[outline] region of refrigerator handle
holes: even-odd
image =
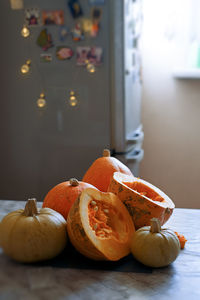
[[[143,158],[144,154],[144,150],[142,149],[134,149],[134,150],[127,154],[126,153],[125,159],[126,157],[127,162],[140,162]]]
[[[135,142],[133,143],[141,142],[144,138],[144,132],[142,131],[136,130],[138,131],[133,132],[133,134],[131,134],[126,137],[126,141],[129,142]]]

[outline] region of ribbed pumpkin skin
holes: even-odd
[[[106,193],[114,172],[120,172],[128,175],[133,176],[132,172],[129,170],[130,169],[117,159],[113,157],[101,157],[96,160],[93,163],[89,168],[85,174],[82,180],[83,181],[91,184],[101,191]]]
[[[59,254],[64,248],[67,242],[67,235],[66,220],[58,213],[48,208],[41,208],[35,216],[25,216],[23,208],[10,213],[4,217],[0,224],[0,245],[8,256],[17,261],[27,263],[31,263],[49,259],[51,259]]]
[[[44,199],[43,203],[43,207],[47,207],[52,209],[58,212],[67,220],[68,214],[70,209],[74,202],[82,192],[85,189],[91,187],[89,188],[93,188],[95,187],[90,184],[83,182],[79,181],[79,184],[76,186],[71,186],[70,181],[66,181],[59,184],[52,188],[47,194]]]
[[[111,192],[118,196],[120,200],[124,203],[128,210],[130,215],[131,215],[136,229],[140,228],[144,226],[149,226],[151,218],[158,218],[162,226],[169,219],[173,212],[175,206],[171,199],[156,187],[154,188],[161,192],[165,199],[168,205],[164,207],[157,202],[157,203],[147,198],[131,189],[124,184],[120,178],[118,178],[118,173],[115,173],[108,188],[108,192]],[[143,182],[148,186],[148,184],[151,185],[151,189],[154,186],[145,181],[138,179]],[[133,180],[137,181],[137,177]]]

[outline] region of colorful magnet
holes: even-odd
[[[100,8],[94,7],[94,9],[93,7],[91,11],[91,15],[93,22],[93,23],[98,24],[99,24],[102,14],[102,9]]]
[[[53,43],[52,39],[51,34],[48,33],[46,28],[42,30],[39,35],[37,39],[37,42],[38,46],[43,47],[41,48],[45,51],[54,46]]]
[[[50,10],[46,11],[42,11],[42,21],[43,25],[63,25],[64,23],[64,11],[62,10]]]
[[[89,63],[94,64],[92,65],[99,66],[102,62],[102,56],[103,50],[101,47],[97,47],[93,46],[95,47],[77,47],[76,53],[77,57],[77,65],[82,66],[84,66],[88,64]]]
[[[41,23],[40,16],[40,12],[38,8],[27,8],[29,9],[25,9],[25,24],[29,26],[31,26],[40,25]]]
[[[96,37],[98,35],[99,29],[99,24],[97,23],[93,23],[92,26],[90,33],[91,38],[92,37]]]
[[[19,10],[24,8],[24,1],[22,0],[10,0],[11,9],[15,10]]]
[[[78,0],[68,0],[68,6],[70,10],[71,14],[73,18],[77,18],[83,15],[83,12]]]
[[[85,33],[90,33],[92,29],[92,24],[93,26],[92,20],[90,19],[83,18],[82,21],[82,28]]]
[[[57,47],[56,51],[56,55],[59,60],[63,60],[70,59],[73,55],[74,54],[71,48],[66,46],[60,46],[58,47]]]
[[[41,55],[40,53],[40,61],[43,62],[51,62],[52,60],[52,54],[46,54],[42,53]]]
[[[59,29],[59,39],[61,42],[65,41],[69,32],[69,31],[68,27],[64,26],[60,26]]]
[[[73,28],[71,32],[72,34],[72,39],[75,41],[80,41],[84,39],[84,34],[82,28],[81,23],[77,23],[74,29]]]

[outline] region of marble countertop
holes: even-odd
[[[63,268],[52,267],[48,266],[38,267],[16,263],[3,254],[0,248],[0,299],[11,300],[25,299],[30,300],[40,299],[57,300],[65,299],[74,300],[96,300],[143,299],[191,299],[200,299],[200,210],[196,209],[175,209],[174,213],[166,225],[171,228],[185,235],[188,241],[175,262],[168,267],[156,269],[152,269],[152,272],[146,273],[120,272]],[[24,202],[20,201],[8,201],[0,200],[0,219],[9,212],[24,207]],[[42,206],[40,202],[38,206]]]

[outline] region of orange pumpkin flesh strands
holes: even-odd
[[[81,196],[77,199],[71,208],[68,217],[67,228],[69,237],[73,245],[79,252],[88,257],[95,260],[109,260],[116,261],[130,253],[130,244],[135,230],[134,225],[128,212],[124,205],[121,202],[113,193],[104,193],[94,189],[88,188],[82,192]]]
[[[184,235],[177,232],[174,233],[177,235],[177,236],[179,240],[181,247],[181,249],[184,249],[185,245],[185,244],[187,241],[187,240],[184,236]]]
[[[85,182],[79,181],[75,178],[72,178],[68,181],[67,181],[60,183],[51,189],[47,194],[44,199],[43,203],[43,207],[47,207],[59,212],[66,220],[70,209],[72,205],[76,199],[82,192],[85,189],[90,187],[95,188],[92,185]]]
[[[118,172],[115,172],[109,186],[108,191],[113,193],[118,196],[120,200],[124,203],[133,219],[134,224],[137,229],[141,227],[150,225],[150,221],[153,217],[158,218],[162,226],[168,220],[172,213],[175,206],[173,202],[166,194],[156,187],[148,182],[138,178],[129,176]]]
[[[114,157],[110,157],[110,152],[108,149],[104,149],[103,154],[103,156],[95,160],[91,166],[89,168],[85,174],[82,180],[82,181],[87,182],[98,188],[99,190],[103,192],[107,192],[108,187],[112,178],[113,173],[117,171],[128,175],[133,176],[133,175],[129,168],[126,166],[120,161]]]

